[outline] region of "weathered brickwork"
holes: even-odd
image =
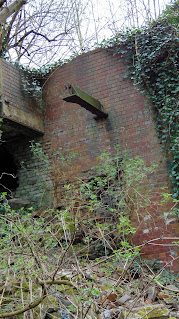
[[[51,168],[51,173],[54,189],[54,198],[56,206],[60,205],[61,188],[63,184],[63,180],[67,180],[75,176],[79,176],[83,172],[89,169],[98,162],[99,156],[103,151],[108,151],[113,152],[116,145],[120,145],[121,150],[128,149],[133,157],[138,155],[144,159],[147,165],[151,164],[154,160],[159,163],[159,167],[157,171],[148,182],[154,184],[153,197],[148,208],[143,214],[143,218],[141,223],[134,238],[134,242],[139,245],[146,241],[159,237],[159,240],[150,244],[146,244],[142,250],[143,256],[151,258],[156,258],[169,261],[176,256],[175,247],[167,244],[171,244],[171,239],[160,240],[163,235],[167,238],[176,236],[178,228],[174,217],[165,221],[162,216],[164,212],[168,211],[170,204],[166,205],[163,209],[155,206],[153,203],[159,198],[159,189],[162,185],[168,187],[169,183],[167,169],[157,136],[154,123],[151,108],[145,96],[138,91],[130,80],[123,78],[126,71],[126,66],[125,62],[118,62],[119,57],[105,50],[94,50],[96,51],[81,55],[69,63],[57,68],[49,77],[43,88],[43,94],[46,107],[45,114],[45,124],[44,147],[49,156]],[[94,115],[82,108],[81,106],[63,101],[61,97],[65,82],[70,82],[100,101],[108,113],[108,118],[103,120],[95,121]],[[65,160],[61,161],[61,157],[74,155],[76,155],[69,165]],[[136,226],[138,223],[137,216],[132,216],[132,221]],[[170,264],[175,270],[177,266],[175,261]]]
[[[2,138],[0,141],[0,177],[3,172],[9,173],[11,170],[4,169],[5,164],[8,159],[1,157],[1,153],[6,154],[2,151],[5,149],[13,156],[17,171],[18,187],[11,193],[11,185],[8,185],[7,190],[4,186],[0,185],[2,190],[8,192],[8,195],[28,201],[30,206],[41,207],[48,207],[52,205],[51,195],[51,184],[50,177],[47,166],[44,162],[42,156],[33,156],[30,146],[30,141],[34,140],[39,142],[40,137],[36,137],[37,133],[32,128],[29,130],[28,125],[29,121],[28,118],[34,119],[34,116],[41,117],[35,100],[27,95],[23,90],[22,80],[23,74],[20,69],[0,58],[0,93],[1,97],[0,108],[0,112],[2,107],[2,103],[6,103],[7,109],[11,107],[18,112],[17,110],[24,111],[22,119],[25,123],[18,123],[18,117],[17,119],[17,124],[10,116],[7,123],[3,118],[2,129]],[[27,121],[23,119],[27,116],[27,120]]]
[[[37,208],[44,209],[42,208],[52,207],[52,199],[51,195],[52,191],[52,185],[48,169],[48,163],[45,162],[43,156],[34,155],[31,149],[31,143],[28,138],[23,137],[10,143],[5,143],[5,147],[9,153],[13,155],[14,162],[17,167],[18,185],[16,189],[10,194],[12,198],[18,198],[22,199],[28,203],[28,207],[32,206]],[[1,151],[1,145],[0,147],[0,153]],[[3,190],[6,191],[6,189]]]
[[[4,136],[5,134],[5,128],[7,132],[7,125],[9,133],[11,130],[11,135],[17,135],[18,131],[24,131],[21,133],[28,135],[37,135],[43,134],[43,124],[41,111],[40,107],[36,101],[32,94],[33,86],[29,77],[26,72],[24,72],[14,65],[9,63],[2,59],[0,59],[0,93],[1,97],[0,106],[0,116],[4,119],[4,123],[6,123],[6,128],[4,124]]]
[[[1,87],[1,97],[6,100],[10,103],[17,108],[23,109],[26,110],[33,110],[33,106],[35,111],[35,102],[34,100],[29,98],[29,97],[22,89],[22,72],[14,65],[5,61],[4,59],[0,59]]]
[[[160,194],[160,187],[168,186],[168,192],[171,192],[169,179],[164,155],[161,150],[154,123],[151,107],[147,100],[146,96],[140,93],[130,80],[123,78],[126,71],[126,63],[118,61],[119,57],[106,50],[95,50],[95,51],[81,55],[69,63],[57,68],[49,77],[43,85],[43,98],[45,103],[44,116],[45,133],[43,137],[28,136],[23,127],[14,136],[10,136],[8,141],[4,140],[3,145],[13,157],[17,168],[18,186],[13,193],[13,197],[27,199],[31,205],[39,208],[60,207],[63,188],[65,183],[83,175],[99,162],[99,157],[104,151],[113,154],[117,145],[122,150],[128,150],[132,157],[138,156],[142,157],[148,166],[154,161],[159,164],[159,168],[145,184],[144,189],[153,183],[153,191],[148,208],[140,212],[140,216],[131,215],[132,224],[137,227],[137,231],[133,239],[135,244],[144,246],[141,251],[144,257],[155,258],[169,262],[173,260],[168,266],[177,271],[176,252],[175,247],[170,244],[179,232],[179,228],[174,216],[170,216],[166,219],[163,218],[164,214],[170,210],[170,202],[163,207],[155,204]],[[5,61],[1,60],[0,87],[2,98],[18,109],[23,110],[30,116],[35,113],[40,116],[36,110],[35,102],[25,95],[22,89],[21,75],[18,69]],[[61,96],[66,82],[70,82],[100,101],[108,115],[107,119],[96,120],[92,114],[77,104],[65,102]],[[39,151],[39,157],[32,153],[29,142],[33,139],[38,143],[42,141],[44,150],[48,157],[48,162]]]

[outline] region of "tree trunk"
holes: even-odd
[[[16,11],[19,11],[22,6],[28,1],[26,0],[17,0],[13,2],[13,3],[6,7],[2,8],[2,11],[0,13],[0,24],[1,24],[5,23],[7,18]],[[3,1],[0,2],[3,3]]]

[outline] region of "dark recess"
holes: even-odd
[[[12,154],[8,151],[4,145],[0,145],[0,192],[7,192],[8,195],[11,195],[11,192],[15,191],[18,186],[17,167],[17,165],[16,165]]]

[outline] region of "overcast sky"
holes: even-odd
[[[52,44],[46,43],[46,48],[44,42],[41,42],[43,39],[39,40],[41,45],[36,42],[37,46],[39,46],[38,50],[32,51],[29,56],[24,57],[21,62],[27,64],[31,59],[31,66],[42,65],[48,63],[52,63],[60,59],[64,60],[70,57],[70,56],[84,52],[95,47],[95,43],[100,43],[104,39],[108,39],[120,31],[124,31],[128,27],[130,28],[134,26],[139,27],[146,24],[146,22],[156,18],[170,2],[169,0],[63,0],[64,2],[63,9],[66,5],[67,11],[70,10],[70,24],[73,18],[77,27],[73,27],[67,36],[65,36],[61,42],[54,44],[57,45],[53,47],[54,41]],[[58,30],[59,22],[53,22],[53,18],[50,24],[46,22],[46,27],[48,38],[58,34]],[[33,3],[36,7],[42,1],[43,5],[45,0],[37,0],[40,2],[32,2],[32,11],[33,9]],[[51,1],[60,6],[59,0],[49,0]],[[63,15],[60,10],[59,19],[63,19]],[[34,64],[36,60],[37,64]]]

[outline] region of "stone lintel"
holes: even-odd
[[[9,125],[12,121],[12,128],[14,124],[20,125],[22,128],[27,129],[30,131],[32,131],[37,134],[44,134],[44,130],[43,121],[41,118],[34,114],[34,113],[23,110],[6,103],[7,102],[2,101],[1,106],[1,110],[0,115],[3,119],[8,120]]]
[[[76,103],[83,107],[87,110],[96,115],[97,117],[101,118],[105,118],[109,115],[104,111],[102,104],[99,101],[88,94],[77,87],[69,83],[68,82],[65,86],[65,91],[62,97],[62,99],[68,102],[75,103]]]

